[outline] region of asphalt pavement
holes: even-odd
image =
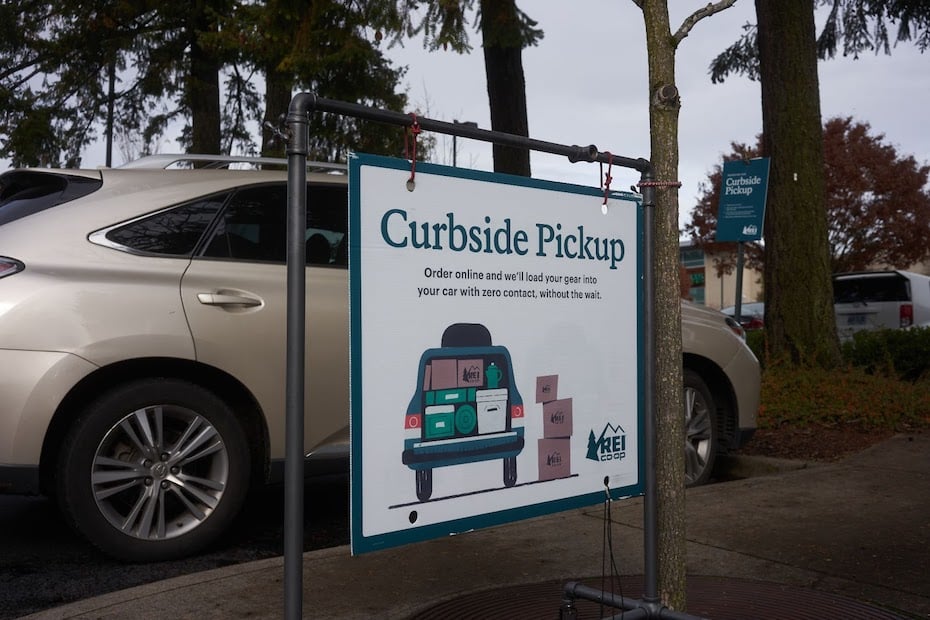
[[[700,601],[703,588],[748,592],[743,601],[715,594],[714,617],[755,618],[930,618],[930,434],[899,435],[836,463],[809,463],[742,457],[730,461],[731,473],[745,478],[687,490],[686,540],[689,601]],[[618,574],[634,576],[644,574],[642,499],[628,499],[610,505],[611,528],[605,528],[604,506],[574,510],[488,529],[354,557],[345,546],[303,554],[303,617],[337,619],[456,617],[455,610],[473,605],[476,598],[510,600],[541,583],[557,583],[596,578],[604,572],[605,531],[609,531]],[[281,618],[285,616],[284,565],[280,557],[185,576],[95,597],[29,616],[34,619],[189,618]],[[559,618],[559,592],[551,601],[535,600],[521,617]],[[778,612],[746,611],[763,593],[778,600]],[[463,611],[461,617],[516,617],[499,605],[499,613]],[[688,613],[705,614],[705,610],[688,608]]]

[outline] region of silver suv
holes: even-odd
[[[927,323],[930,319],[930,277],[902,270],[840,273],[833,276],[834,307],[838,334],[843,341],[852,338],[856,332],[866,330],[906,328]]]
[[[156,156],[113,170],[18,169],[0,175],[0,479],[0,493],[45,494],[55,497],[69,523],[104,552],[129,561],[156,561],[192,554],[217,539],[240,510],[250,488],[282,477],[284,453],[286,171],[231,169],[232,159],[209,157],[220,164],[213,170],[198,156]],[[307,222],[307,367],[305,444],[308,466],[346,468],[348,449],[347,177],[341,167],[314,166],[308,173],[308,196],[313,206]],[[732,321],[718,313],[684,303],[682,324],[686,398],[688,483],[699,484],[710,478],[716,453],[738,448],[753,432],[759,400],[759,368]],[[197,160],[197,168],[166,169],[177,160]],[[252,167],[271,161],[251,160]]]

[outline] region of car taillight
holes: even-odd
[[[899,311],[900,327],[903,328],[912,326],[914,319],[913,310],[913,304],[901,304]]]
[[[422,432],[422,416],[418,413],[413,414],[407,414],[405,418],[405,438],[410,439],[419,439]]]
[[[0,278],[16,273],[24,269],[23,263],[14,259],[5,257],[0,257]]]
[[[520,405],[511,405],[511,428],[518,427],[522,427],[524,424],[524,408],[522,404]]]

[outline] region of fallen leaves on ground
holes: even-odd
[[[812,424],[801,427],[783,425],[777,428],[758,429],[749,443],[740,450],[737,454],[761,456],[786,459],[822,461],[826,462],[835,461],[868,448],[893,436],[895,431],[885,430],[864,429],[853,425],[840,425],[832,426]]]

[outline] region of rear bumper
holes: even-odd
[[[523,427],[512,431],[488,436],[467,437],[454,439],[423,442],[415,440],[408,440],[402,455],[402,462],[412,469],[418,470],[503,458],[516,457],[524,447]]]
[[[17,488],[24,478],[32,477],[21,472],[39,466],[44,441],[53,416],[67,394],[80,380],[96,369],[93,364],[75,355],[59,352],[0,349],[0,367],[3,371],[0,380],[0,489],[14,484],[9,478],[15,478]]]

